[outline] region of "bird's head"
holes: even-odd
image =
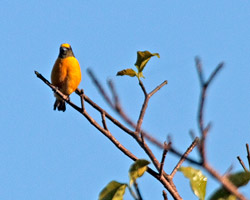
[[[73,56],[74,58],[74,55],[72,49],[70,45],[66,43],[62,44],[60,47],[59,56],[60,58],[64,58]]]

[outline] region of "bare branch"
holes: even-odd
[[[82,114],[89,122],[103,134],[122,152],[133,160],[137,160],[137,157],[133,154],[127,149],[107,130],[100,125],[89,115],[85,109],[80,108],[70,101],[68,97],[62,93],[46,79],[40,74],[37,72],[35,72],[38,78],[39,78],[45,83],[58,95],[76,110]],[[133,137],[138,141],[140,145],[142,145],[144,150],[149,156],[154,164],[157,168],[159,171],[160,165],[159,163],[152,152],[146,144],[147,143],[142,143],[140,138],[135,136],[134,132],[131,131],[122,125],[119,121],[115,119],[91,100],[88,96],[82,93],[78,90],[76,90],[76,92],[80,97],[84,95],[84,100],[101,113],[104,120],[104,115],[111,121],[116,125]],[[173,197],[173,198],[177,200],[181,200],[182,199],[178,193],[175,186],[172,181],[168,181],[164,178],[162,178],[155,171],[148,167],[147,172],[162,183],[164,187],[168,190]],[[164,172],[164,177],[167,175]]]
[[[163,169],[166,156],[167,153],[171,146],[171,142],[167,144],[168,143],[164,142],[164,150],[163,150],[161,162],[160,167],[160,176],[164,175],[163,174]]]
[[[195,131],[191,130],[190,129],[189,134],[192,140],[195,140],[196,137],[194,132]]]
[[[106,130],[108,130],[105,117],[105,113],[102,113],[101,116],[102,116],[102,120],[103,128]]]
[[[246,146],[247,154],[247,158],[249,166],[249,171],[250,169],[250,155],[249,144],[247,142]]]
[[[165,81],[158,86],[148,94],[149,97],[153,96],[155,93],[168,83],[166,79]]]
[[[200,61],[199,57],[196,57],[195,60],[196,64],[196,68],[198,73],[199,80],[201,85],[204,85],[204,78],[203,73],[201,59]]]
[[[192,143],[188,148],[185,153],[184,153],[179,161],[173,170],[170,175],[171,178],[173,178],[173,177],[179,168],[185,160],[190,152],[191,152],[198,143],[199,142],[199,138],[197,136],[194,141]]]
[[[198,123],[201,136],[201,140],[200,142],[199,149],[201,156],[202,162],[206,162],[205,143],[207,134],[210,127],[210,125],[208,125],[205,129],[204,126],[204,108],[206,97],[207,89],[210,84],[217,74],[222,68],[225,65],[222,63],[220,63],[212,73],[209,78],[208,81],[204,82],[203,75],[202,66],[201,68],[201,63],[200,59],[196,58],[196,67],[198,71],[199,78],[201,85],[201,90],[200,101],[198,111]]]
[[[86,111],[85,110],[84,101],[84,91],[82,88],[80,91],[81,104],[82,112]]]
[[[110,101],[109,101],[104,97],[108,95],[107,94],[103,95],[104,98],[109,105],[122,117],[124,121],[130,125],[132,127],[136,129],[136,127],[137,125],[127,116],[122,108],[117,94],[114,88],[112,81],[108,81],[109,86],[111,89],[112,94],[114,97],[116,103],[115,107],[114,104]],[[150,142],[158,147],[162,149],[164,149],[164,145],[154,137],[152,136],[144,130],[141,130],[141,134]],[[173,147],[171,147],[169,151],[179,157],[181,157],[183,154]],[[201,163],[191,158],[186,158],[186,160],[193,164],[200,165]],[[101,86],[101,85],[92,72],[92,75],[95,81],[93,81],[96,86],[97,88]],[[101,90],[104,91],[103,87]],[[165,82],[161,83],[164,84],[165,84]],[[96,82],[99,84],[95,84]],[[162,86],[157,86],[160,87]]]
[[[126,155],[132,159],[133,161],[137,160],[137,157],[134,155],[127,149],[118,141],[116,139],[110,132],[106,130],[97,123],[86,111],[87,110],[83,110],[71,102],[67,96],[62,93],[46,79],[40,74],[37,72],[34,73],[37,75],[38,79],[39,78],[46,84],[58,95],[64,100],[71,106],[76,110],[82,114],[90,123],[108,138],[112,143]],[[84,95],[84,99],[86,100],[87,99],[89,100],[85,94],[80,94],[79,90],[78,89],[78,94],[80,95]],[[102,109],[103,113],[108,114],[103,110]]]
[[[88,68],[87,71],[94,84],[96,85],[99,91],[108,103],[112,105],[112,102],[107,94],[104,89],[99,82],[95,77],[94,73]]]
[[[112,81],[113,80],[108,80],[107,82],[112,94],[113,98],[113,103],[114,101],[113,106],[114,104],[116,108],[119,107],[119,98],[114,85]]]
[[[240,157],[241,156],[237,156],[237,158],[238,160],[245,172],[248,172],[248,170],[245,165],[243,161]]]
[[[163,191],[163,196],[164,200],[168,200],[166,191],[164,189]]]
[[[203,163],[204,170],[205,168],[210,174],[211,175],[220,182],[221,182],[225,189],[229,191],[229,192],[233,194],[238,198],[236,199],[242,200],[246,200],[246,198],[238,191],[237,187],[228,180],[227,176],[222,176],[217,173],[208,163]]]
[[[215,77],[222,68],[224,65],[224,64],[225,63],[221,62],[212,73],[209,78],[207,82],[205,83],[208,85],[210,85],[212,81],[212,79],[213,81]]]
[[[147,93],[142,81],[139,79],[139,84],[145,96],[146,99]]]
[[[157,92],[159,90],[165,85],[167,84],[167,81],[165,81],[154,89],[153,91],[148,94],[147,93],[145,88],[141,80],[139,80],[139,84],[141,87],[145,96],[145,98],[140,114],[138,121],[137,120],[136,133],[138,133],[138,135],[141,131],[141,127],[145,113],[147,108],[148,102],[151,96]]]

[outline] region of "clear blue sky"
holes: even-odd
[[[160,53],[161,59],[152,58],[145,69],[143,82],[149,91],[166,79],[170,83],[152,97],[142,126],[163,142],[167,135],[171,134],[175,146],[184,151],[191,142],[188,132],[191,128],[197,133],[196,117],[199,94],[199,84],[193,58],[198,55],[202,58],[207,78],[220,61],[224,61],[226,65],[209,89],[205,115],[206,122],[212,121],[213,126],[208,136],[207,151],[209,161],[220,173],[224,173],[232,163],[234,171],[242,170],[236,158],[239,154],[246,162],[245,142],[250,142],[250,36],[250,2],[241,0],[235,1],[181,1],[113,1],[109,0],[89,1],[33,1],[1,0],[0,5],[1,60],[0,77],[2,94],[0,100],[0,199],[6,200],[21,199],[53,200],[58,199],[64,200],[97,199],[99,192],[111,180],[128,182],[127,171],[132,162],[119,151],[80,115],[68,106],[65,113],[52,111],[54,98],[51,90],[33,75],[35,69],[49,79],[52,67],[58,55],[59,44],[67,42],[71,44],[75,54],[81,64],[83,79],[79,87],[84,88],[86,94],[112,114],[115,115],[97,92],[86,72],[86,68],[91,68],[105,86],[107,78],[114,80],[124,108],[131,118],[137,120],[144,96],[135,78],[115,76],[116,72],[124,68],[133,67],[136,60],[136,50],[146,50]],[[162,186],[147,174],[138,182],[144,199],[162,199]],[[108,123],[111,130],[122,143],[140,158],[147,158],[130,137]],[[189,188],[189,183],[179,172],[174,180],[181,195],[186,199],[195,199]],[[170,154],[166,158],[166,171],[170,173],[178,159]],[[208,196],[219,185],[209,176],[207,192]],[[87,107],[89,113],[99,121],[100,117],[95,111]],[[250,187],[240,190],[250,198]],[[157,157],[161,158],[161,151],[152,146]],[[78,98],[74,93],[71,98],[73,102],[80,103]],[[191,155],[196,157],[196,150]],[[132,199],[127,194],[125,199]]]

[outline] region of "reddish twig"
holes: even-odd
[[[173,178],[173,177],[179,168],[186,159],[188,155],[194,148],[198,143],[199,142],[199,138],[197,136],[194,141],[192,143],[188,148],[185,153],[184,153],[179,161],[173,170],[170,175],[171,178]]]
[[[164,200],[168,200],[166,191],[164,189],[163,191],[163,196]]]
[[[245,165],[243,161],[240,157],[241,156],[237,156],[237,158],[238,160],[245,172],[248,172],[248,170]]]
[[[102,113],[101,116],[102,116],[102,120],[103,128],[106,130],[108,130],[105,117],[105,113]]]
[[[163,169],[165,161],[166,155],[171,146],[171,142],[168,143],[168,145],[165,141],[164,143],[164,150],[163,150],[161,162],[160,167],[160,176],[164,175],[163,174]]]

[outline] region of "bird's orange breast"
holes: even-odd
[[[60,91],[67,95],[69,95],[74,92],[80,83],[81,79],[81,72],[79,63],[75,57],[69,57],[65,58],[58,58],[56,61],[52,70],[51,77],[52,84],[59,88]]]

